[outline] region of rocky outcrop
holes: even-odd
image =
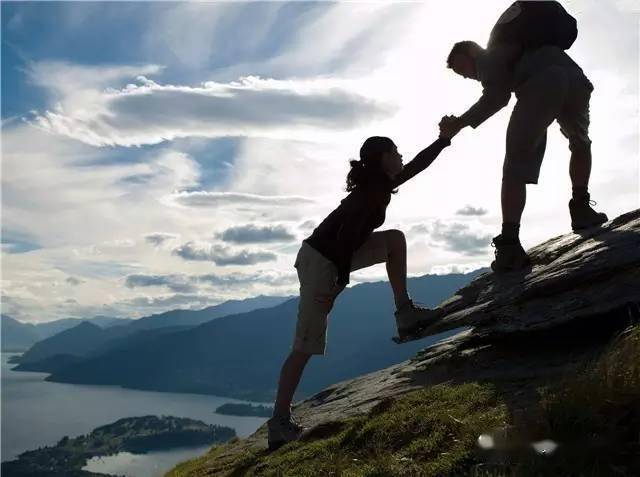
[[[456,335],[422,351],[409,360],[388,368],[333,385],[296,405],[293,412],[303,425],[313,427],[326,422],[365,413],[381,401],[420,388],[444,382],[490,381],[510,406],[510,412],[516,422],[521,409],[534,403],[536,385],[566,374],[599,354],[614,333],[640,318],[640,210],[635,210],[605,224],[602,228],[592,229],[580,234],[569,234],[553,238],[529,250],[533,265],[531,269],[500,276],[490,273],[483,274],[440,305],[444,316],[429,330],[433,333],[459,328]],[[255,434],[230,446],[225,452],[261,451],[266,447],[266,424]]]
[[[590,229],[580,234],[570,234],[556,237],[527,251],[533,261],[533,267],[522,272],[509,273],[502,276],[487,274],[477,279],[440,305],[445,317],[430,329],[431,334],[461,326],[474,326],[474,332],[493,336],[553,328],[580,318],[603,314],[640,299],[640,210],[635,210],[607,223],[601,228]]]

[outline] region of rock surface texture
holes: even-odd
[[[530,269],[503,275],[485,273],[439,305],[444,317],[429,329],[429,334],[461,328],[458,334],[418,353],[411,359],[388,368],[333,385],[294,406],[293,413],[304,426],[311,428],[323,423],[364,413],[381,401],[420,388],[445,382],[487,381],[493,383],[508,404],[510,412],[516,421],[520,410],[535,403],[534,387],[567,373],[595,357],[606,345],[613,333],[638,320],[640,303],[640,209],[623,215],[603,225],[580,234],[572,233],[553,238],[529,250],[533,265]],[[251,436],[234,444],[227,452],[262,451],[267,447],[266,423]]]

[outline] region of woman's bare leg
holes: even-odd
[[[393,229],[384,232],[386,241],[388,254],[386,264],[386,268],[390,284],[393,290],[396,309],[400,309],[405,304],[409,301],[409,298],[406,286],[407,274],[407,264],[406,241],[403,231]]]
[[[404,234],[399,230],[392,229],[383,232],[388,253],[386,263],[387,274],[393,291],[396,308],[400,308],[409,301],[406,285],[407,275],[407,263],[406,242]],[[291,403],[304,369],[311,355],[293,349],[282,366],[274,409],[274,415],[289,415]]]
[[[297,350],[292,350],[282,366],[279,382],[277,395],[274,407],[273,415],[285,416],[289,415],[293,396],[298,385],[304,369],[311,355]]]

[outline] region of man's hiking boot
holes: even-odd
[[[596,212],[590,205],[596,205],[596,202],[591,200],[589,194],[580,199],[571,199],[569,202],[569,207],[571,218],[571,226],[574,231],[600,225],[608,220],[607,214],[600,212]]]
[[[402,339],[408,336],[415,334],[427,326],[433,323],[436,318],[440,315],[439,311],[421,307],[414,304],[412,300],[410,300],[394,313],[398,331],[398,337]]]
[[[303,433],[307,428],[302,426],[292,415],[286,416],[273,416],[267,421],[268,435],[268,447],[270,451],[276,450],[283,445],[291,441],[299,439]]]
[[[523,248],[518,239],[504,239],[501,234],[492,239],[492,246],[495,247],[495,259],[491,264],[491,269],[497,273],[502,273],[521,269],[529,266],[531,262],[529,257]]]

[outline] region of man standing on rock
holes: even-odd
[[[503,167],[501,199],[503,221],[501,234],[493,238],[492,244],[497,248],[491,268],[498,273],[525,267],[531,263],[519,240],[519,227],[526,200],[526,184],[536,184],[545,150],[547,129],[554,120],[558,121],[562,134],[568,138],[571,154],[569,170],[573,191],[569,206],[573,231],[602,224],[607,221],[607,216],[592,209],[588,187],[591,165],[591,142],[588,134],[589,122],[589,102],[593,86],[582,70],[565,52],[577,35],[575,20],[556,2],[547,1],[531,2],[518,2],[505,11],[492,31],[487,50],[472,41],[461,41],[454,45],[447,59],[447,67],[463,77],[480,81],[483,87],[482,97],[462,115],[443,118],[440,124],[441,130],[451,137],[467,126],[476,127],[508,104],[512,91],[516,93],[517,101],[511,116],[506,135],[506,154]]]

